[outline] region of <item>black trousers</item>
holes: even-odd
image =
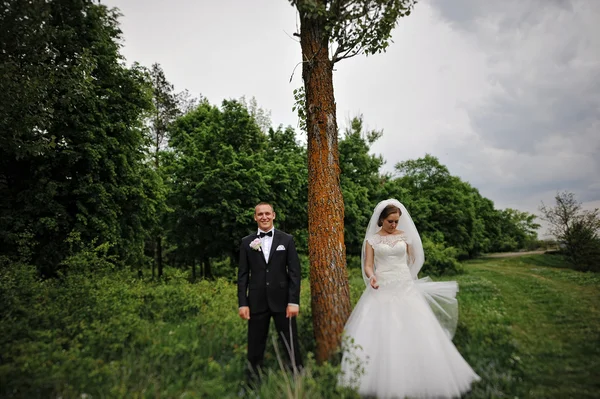
[[[281,346],[286,353],[281,355],[289,368],[293,363],[298,368],[302,368],[302,360],[299,349],[297,331],[296,317],[291,317],[291,329],[292,336],[290,340],[290,319],[286,317],[285,312],[273,312],[266,310],[267,311],[256,313],[252,313],[248,322],[248,357],[249,368],[247,377],[251,381],[255,381],[259,375],[259,371],[262,367],[268,336],[270,321],[273,317]],[[286,350],[289,346],[290,350]]]

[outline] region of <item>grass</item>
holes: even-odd
[[[15,265],[0,271],[0,356],[0,396],[10,398],[60,397],[80,398],[84,393],[93,398],[236,398],[242,385],[245,354],[245,325],[236,314],[236,286],[225,279],[190,284],[182,272],[167,269],[170,281],[158,282],[134,279],[128,272],[113,272],[71,276],[61,281],[38,281],[31,268]],[[600,391],[600,275],[566,269],[560,257],[549,255],[528,255],[523,257],[483,259],[463,263],[463,274],[444,279],[459,281],[460,320],[454,342],[461,353],[482,378],[466,398],[594,398]],[[353,392],[336,390],[335,383],[339,369],[335,362],[318,365],[307,351],[313,349],[309,285],[304,279],[301,301],[300,336],[305,355],[306,372],[299,378],[287,378],[280,372],[276,351],[269,345],[266,355],[267,371],[263,384],[255,394],[262,398],[296,397],[301,398],[357,397]],[[356,303],[364,288],[359,270],[351,269],[350,274],[352,304]]]
[[[582,273],[564,268],[564,264],[560,258],[550,255],[532,255],[514,258],[477,260],[465,263],[465,274],[457,278],[461,286],[461,309],[464,313],[463,322],[471,328],[477,322],[472,316],[472,311],[477,308],[471,297],[472,291],[468,285],[470,281],[486,281],[500,301],[510,329],[522,375],[522,396],[530,398],[598,398],[600,393],[600,274]]]

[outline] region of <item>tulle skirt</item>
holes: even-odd
[[[369,286],[362,295],[346,325],[343,345],[344,353],[339,385],[356,387],[361,395],[383,398],[446,398],[457,397],[469,390],[472,383],[479,380],[478,376],[461,356],[451,341],[456,321],[456,299],[457,286],[455,282],[433,282],[428,279],[413,281],[396,281],[381,283],[376,291]]]

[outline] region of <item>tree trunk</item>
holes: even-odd
[[[351,310],[344,243],[344,206],[340,183],[340,178],[336,108],[333,87],[333,63],[329,60],[328,45],[322,21],[308,18],[301,11],[300,15],[301,29],[301,43],[303,58],[303,79],[305,84],[308,145],[308,209],[309,235],[308,244],[310,263],[311,300],[314,332],[317,346],[316,357],[318,361],[328,360],[340,344],[343,328]]]
[[[162,277],[163,272],[162,245],[162,236],[158,235],[155,240],[155,262],[157,266],[158,278]]]
[[[203,262],[204,273],[204,277],[207,279],[212,279],[212,271],[210,261],[209,259],[204,259]]]

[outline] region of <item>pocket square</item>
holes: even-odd
[[[283,245],[279,245],[276,249],[276,251],[282,251],[286,249]]]

